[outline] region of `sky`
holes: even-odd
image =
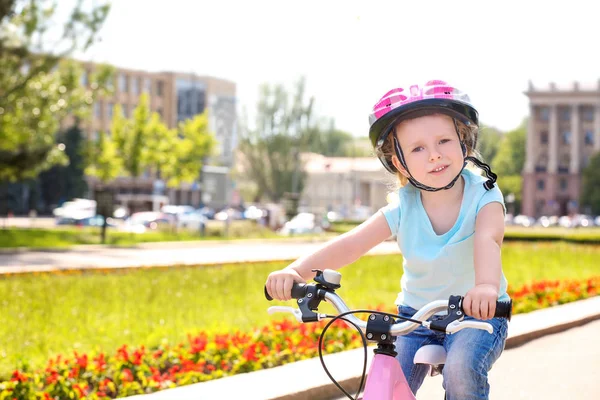
[[[405,87],[432,79],[442,79],[469,93],[483,123],[506,131],[516,128],[528,113],[528,100],[524,93],[530,80],[537,87],[546,86],[551,82],[568,87],[573,81],[597,85],[600,78],[600,55],[598,51],[597,14],[590,8],[592,3],[578,0],[564,1],[435,1],[379,0],[375,1],[335,0],[272,1],[262,0],[113,0],[110,13],[100,33],[101,41],[77,58],[140,70],[193,72],[234,81],[237,86],[238,109],[245,108],[251,117],[256,109],[259,84],[284,84],[291,91],[294,83],[303,75],[306,79],[308,95],[314,96],[317,116],[334,118],[336,127],[357,136],[368,136],[368,113],[382,95],[392,88]]]

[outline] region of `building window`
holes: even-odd
[[[152,82],[151,78],[146,78],[145,81],[145,90],[148,94],[152,94]]]
[[[539,191],[543,191],[545,188],[545,181],[542,179],[541,179],[537,181],[537,188]]]
[[[566,191],[568,187],[568,183],[566,179],[564,179],[564,178],[560,180],[560,190],[562,191]]]
[[[560,115],[560,120],[563,121],[569,121],[571,117],[571,110],[568,108],[562,108],[559,115]]]
[[[593,132],[588,130],[588,131],[585,132],[585,145],[590,146],[592,146],[594,143],[594,137]]]
[[[101,105],[100,101],[98,101],[94,103],[94,114],[96,118],[101,118]]]
[[[570,131],[565,131],[562,136],[562,140],[563,144],[568,145],[572,144],[571,143],[571,136],[572,136]]]
[[[541,144],[547,144],[548,142],[548,132],[546,131],[542,131],[540,134],[540,140]]]
[[[107,112],[108,120],[112,120],[113,116],[114,107],[114,103],[110,102],[109,102],[107,106]]]
[[[582,111],[582,119],[589,122],[594,121],[594,109],[591,107],[584,107]]]
[[[160,98],[161,97],[163,96],[164,88],[164,83],[162,81],[158,81],[157,84],[157,94]]]
[[[127,75],[124,74],[126,73],[121,73],[119,76],[119,91],[124,93],[128,92],[128,79]]]
[[[550,110],[549,107],[541,107],[539,111],[539,119],[542,121],[549,121]]]
[[[570,161],[570,157],[569,153],[564,153],[560,156],[559,160],[558,171],[560,173],[568,173],[569,171]]]
[[[133,78],[133,90],[134,94],[139,95],[140,93],[140,78]]]

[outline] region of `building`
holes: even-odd
[[[151,110],[157,112],[169,128],[175,128],[179,122],[208,110],[210,128],[215,133],[218,144],[218,156],[208,160],[197,181],[190,184],[183,184],[178,188],[165,188],[164,182],[155,179],[147,174],[135,180],[122,176],[110,185],[117,191],[117,201],[128,204],[133,211],[144,209],[153,209],[167,201],[171,204],[198,206],[202,204],[219,207],[230,203],[233,184],[229,177],[229,171],[233,163],[233,151],[236,146],[236,86],[234,82],[207,76],[199,76],[191,73],[169,72],[153,72],[116,68],[114,90],[112,97],[101,99],[94,104],[91,119],[84,128],[92,141],[96,139],[100,131],[109,133],[114,107],[120,104],[126,117],[131,117],[141,94],[145,92],[149,94]],[[96,64],[83,62],[85,72],[82,76],[82,84],[86,85],[89,73],[94,70]],[[88,183],[91,195],[99,181],[89,176]]]
[[[526,93],[530,102],[530,114],[527,135],[526,161],[523,173],[523,185],[522,214],[537,217],[544,215],[565,215],[586,211],[579,203],[582,182],[581,171],[588,165],[590,157],[600,149],[600,81],[594,85],[581,85],[577,82],[567,87],[558,88],[554,83],[546,87],[534,87],[531,82]]]
[[[305,163],[306,181],[299,204],[302,209],[320,214],[329,211],[334,211],[349,219],[365,219],[387,204],[386,197],[393,187],[395,177],[388,173],[376,157],[328,157],[318,154],[306,153],[301,156]]]

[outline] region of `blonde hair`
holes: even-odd
[[[455,119],[460,139],[465,145],[467,149],[467,156],[479,157],[479,154],[475,148],[479,130],[478,126],[474,125],[467,125],[460,120]],[[392,157],[397,155],[394,148],[393,138],[396,134],[396,128],[398,124],[409,119],[414,119],[423,115],[416,116],[418,117],[404,119],[404,120],[396,124],[386,139],[380,150],[379,150],[390,166],[393,166]],[[394,175],[396,179],[390,182],[391,189],[395,190],[408,184],[408,178],[399,171],[396,171]],[[447,114],[430,114],[428,115],[445,115]]]

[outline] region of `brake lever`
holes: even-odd
[[[472,328],[476,329],[485,330],[492,335],[493,331],[493,326],[486,322],[467,320],[460,321],[454,321],[448,324],[445,331],[449,334],[455,333],[463,329],[468,328]]]
[[[287,312],[292,314],[296,318],[298,322],[302,323],[303,322],[302,317],[302,312],[298,309],[292,308],[294,307],[282,306],[272,306],[267,309],[269,314],[273,314],[279,312]]]

